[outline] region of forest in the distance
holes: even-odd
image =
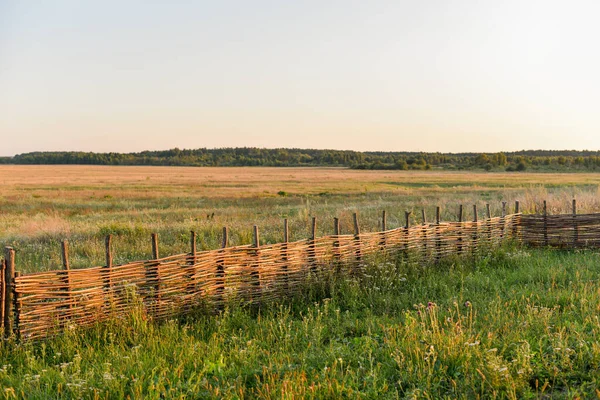
[[[0,164],[69,164],[92,165],[143,165],[166,166],[267,166],[282,167],[305,166],[325,166],[346,167],[356,169],[423,170],[435,169],[440,170],[532,171],[592,171],[600,169],[600,151],[536,150],[490,153],[437,153],[415,152],[370,152],[284,148],[272,149],[243,147],[245,148],[191,149],[173,149],[161,151],[145,151],[134,153],[56,152],[34,152],[19,154],[13,157],[0,157]]]

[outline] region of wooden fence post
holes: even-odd
[[[112,235],[108,234],[105,239],[105,269],[104,286],[106,291],[111,292],[111,288],[112,284],[111,279],[111,273],[113,265],[112,244]]]
[[[313,215],[311,226],[311,236],[309,241],[308,252],[308,263],[310,267],[310,273],[317,273],[316,252],[316,239],[317,219]]]
[[[112,302],[112,284],[111,275],[113,263],[112,246],[112,235],[108,234],[105,238],[105,265],[102,269],[103,280],[105,296],[104,306],[110,307]]]
[[[360,228],[358,220],[358,216],[357,213],[353,213],[354,230],[355,244],[356,248],[355,255],[357,264],[360,265],[360,264],[362,260],[361,243],[360,234]]]
[[[441,209],[438,205],[436,208],[436,231],[435,229],[436,235],[436,263],[437,261],[438,263],[442,256],[441,252],[442,248],[441,237],[441,229],[440,225],[441,221]]]
[[[216,271],[215,275],[217,279],[215,283],[215,290],[217,294],[217,304],[218,308],[222,308],[223,304],[223,296],[225,288],[225,253],[229,243],[229,230],[227,227],[223,227],[222,231],[222,235],[221,250],[217,258],[216,267]]]
[[[579,237],[578,239],[579,233],[577,219],[577,210],[576,199],[572,199],[572,205],[573,225],[573,246],[575,249],[578,245],[578,243]]]
[[[3,257],[0,261],[0,328],[3,328],[4,322],[4,308],[5,308],[4,304],[6,296],[6,284],[5,275],[6,265],[6,261]]]
[[[195,231],[190,231],[190,262],[192,266],[196,263],[197,243],[197,235]]]
[[[500,240],[502,243],[504,238],[506,231],[505,233],[506,227],[506,207],[507,203],[506,201],[502,201],[501,222]]]
[[[334,261],[336,264],[336,273],[340,274],[341,270],[341,259],[340,246],[340,242],[338,238],[336,238],[336,239],[333,243],[333,257]],[[337,236],[336,237],[340,235],[340,225],[339,218],[335,217],[333,218],[334,226],[334,236]]]
[[[253,228],[253,245],[255,248],[259,248],[260,246],[259,230],[257,225],[254,225]]]
[[[14,303],[14,326],[13,330],[16,335],[17,339],[20,339],[20,324],[21,308],[20,293],[17,291],[16,284],[17,279],[21,276],[21,272],[15,271],[14,276],[12,287]]]
[[[423,255],[423,260],[425,263],[428,259],[428,239],[426,215],[425,209],[422,209],[422,235],[423,249],[422,247]]]
[[[492,229],[492,224],[491,217],[492,219],[490,204],[486,204],[486,222],[488,234],[488,247],[492,247],[493,241]]]
[[[382,212],[381,233],[380,246],[382,251],[386,251],[386,235],[385,233],[387,229],[387,219],[386,212],[384,209]]]
[[[61,243],[61,254],[62,258],[63,270],[70,270],[69,252],[68,245],[68,241],[66,240],[62,240]]]
[[[158,239],[158,235],[157,233],[153,233],[151,234],[152,252],[152,256],[153,260],[155,260],[159,259],[159,254]]]
[[[472,245],[473,252],[473,256],[475,256],[477,252],[478,248],[478,239],[479,229],[478,225],[479,225],[478,219],[477,206],[475,203],[473,206],[473,225],[474,227],[472,235],[473,247]]]
[[[146,278],[150,285],[154,290],[154,297],[155,301],[154,308],[150,308],[158,313],[161,297],[160,288],[159,263],[158,261],[150,264],[147,269]],[[159,260],[158,234],[157,233],[151,233],[152,257],[153,260]]]
[[[4,331],[5,337],[11,336],[13,332],[13,317],[12,313],[13,309],[13,296],[14,292],[13,288],[14,284],[15,260],[15,250],[11,247],[5,247],[5,257],[4,282],[5,288],[4,311]]]
[[[223,231],[221,248],[227,248],[229,245],[229,231],[228,227],[223,227],[222,233]]]
[[[405,212],[405,225],[404,230],[405,228],[404,249],[404,257],[408,262],[409,250],[409,241],[410,235],[409,237],[410,220],[410,216],[412,212],[406,211]]]
[[[545,199],[543,202],[543,226],[544,232],[543,230],[544,241],[544,245],[547,247],[549,245],[548,230],[548,220],[547,207],[547,203]]]
[[[197,235],[195,231],[190,231],[190,254],[186,276],[188,283],[186,286],[186,294],[193,294],[195,291],[195,285],[193,277],[194,277],[196,260],[197,260],[196,256],[197,252]]]
[[[284,294],[287,295],[289,291],[289,282],[288,253],[289,231],[288,219],[286,218],[284,219],[283,232],[282,255],[282,268],[284,280]]]
[[[461,255],[463,250],[463,232],[464,228],[463,219],[463,206],[461,203],[459,206],[458,219],[459,225],[459,231],[457,241],[457,251],[458,255]]]
[[[61,248],[63,268],[64,272],[63,272],[65,288],[66,295],[65,296],[67,300],[69,311],[73,308],[72,296],[71,292],[70,269],[69,252],[68,241],[64,239],[61,243]],[[69,313],[69,318],[73,317]]]
[[[513,239],[517,240],[519,235],[519,230],[518,232],[519,225],[518,220],[519,222],[518,215],[520,212],[520,205],[519,200],[515,201],[515,205],[514,212],[517,216],[512,218],[514,219],[512,221],[513,227],[512,231],[513,235]]]
[[[259,230],[257,225],[253,225],[253,242],[254,252],[256,260],[251,275],[253,278],[253,285],[255,286],[255,290],[253,294],[256,293],[257,301],[260,294],[260,255],[259,251],[260,245]]]

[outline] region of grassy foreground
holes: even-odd
[[[231,307],[217,317],[200,316],[158,324],[146,321],[141,314],[84,332],[71,331],[66,336],[36,344],[4,343],[0,348],[0,397],[11,398],[319,398],[554,398],[575,397],[596,398],[600,393],[600,316],[600,256],[592,252],[567,253],[538,250],[506,249],[473,264],[452,263],[424,268],[382,260],[374,261],[363,278],[326,280],[303,299],[253,310]]]

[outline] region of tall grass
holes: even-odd
[[[146,320],[142,312],[133,313],[129,318],[87,330],[66,332],[65,336],[40,343],[4,343],[0,348],[0,394],[7,398],[296,398],[522,398],[593,397],[598,395],[600,359],[600,321],[599,258],[595,252],[560,252],[506,248],[475,262],[450,262],[424,268],[383,259],[370,263],[363,277],[330,277],[314,284],[312,290],[292,301],[255,308],[228,307],[218,316],[199,315],[158,324]]]
[[[480,219],[485,213],[484,203],[490,203],[493,215],[501,215],[501,201],[508,201],[508,211],[512,210],[515,198],[521,201],[521,210],[528,213],[539,211],[543,200],[547,198],[550,213],[570,212],[572,195],[577,196],[579,212],[600,210],[596,188],[560,188],[550,189],[490,189],[486,191],[458,191],[452,188],[433,192],[422,190],[400,194],[389,192],[291,196],[284,197],[220,198],[178,197],[144,199],[141,191],[138,198],[111,198],[98,202],[76,197],[55,199],[22,198],[0,205],[0,244],[17,248],[17,270],[27,272],[60,268],[60,240],[69,239],[71,246],[71,267],[78,268],[104,264],[104,236],[113,233],[115,262],[119,263],[151,257],[150,233],[158,232],[161,255],[177,254],[189,251],[189,233],[192,229],[198,233],[198,249],[214,249],[220,247],[222,226],[229,226],[231,245],[251,243],[252,225],[259,224],[262,243],[274,243],[283,240],[283,218],[288,218],[290,225],[290,240],[299,240],[309,237],[311,216],[317,216],[317,235],[333,234],[333,217],[340,217],[342,233],[352,233],[352,213],[358,211],[363,232],[380,230],[381,210],[387,210],[389,229],[404,225],[404,211],[412,211],[412,223],[421,223],[421,209],[425,209],[429,221],[433,220],[436,206],[442,206],[442,220],[453,221],[457,219],[458,205],[479,204]],[[465,217],[471,219],[471,206],[465,208]]]
[[[158,324],[148,320],[140,308],[126,318],[85,330],[69,330],[63,336],[37,343],[5,341],[0,345],[0,398],[283,398],[592,398],[599,395],[600,338],[600,260],[594,252],[562,252],[506,248],[477,261],[450,260],[445,263],[421,267],[387,259],[374,260],[360,277],[323,276],[301,296],[282,303],[247,308],[231,305],[216,317],[200,313]],[[198,249],[218,248],[222,226],[231,228],[231,244],[250,243],[252,224],[260,225],[262,243],[281,241],[283,217],[290,220],[291,241],[309,237],[311,216],[318,216],[318,235],[333,233],[332,217],[340,217],[343,234],[352,231],[352,213],[358,210],[363,231],[379,230],[381,210],[388,211],[388,228],[402,226],[405,209],[418,216],[423,207],[431,220],[436,206],[442,206],[442,220],[455,220],[459,204],[492,204],[492,214],[499,215],[502,201],[520,200],[523,212],[538,212],[546,199],[551,213],[570,212],[571,198],[577,197],[579,212],[599,211],[598,174],[506,174],[367,172],[324,169],[239,169],[58,167],[45,170],[13,166],[0,187],[0,242],[17,249],[17,270],[24,272],[60,268],[60,239],[69,238],[73,268],[104,264],[103,236],[113,234],[115,264],[150,257],[150,232],[159,232],[161,256],[188,251],[190,229],[198,232]]]

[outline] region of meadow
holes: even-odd
[[[282,303],[253,308],[230,306],[218,315],[191,315],[159,324],[148,321],[141,311],[93,329],[68,331],[64,336],[39,343],[5,342],[0,349],[0,395],[9,398],[499,398],[536,398],[595,397],[600,383],[600,323],[596,315],[600,309],[598,254],[591,251],[566,252],[525,249],[514,244],[474,261],[452,260],[424,267],[384,258],[370,259],[364,277],[330,276],[309,286],[303,295]],[[232,244],[251,243],[252,225],[260,226],[263,243],[281,241],[283,218],[289,218],[291,241],[308,237],[312,215],[318,218],[318,234],[332,233],[334,216],[341,218],[342,232],[351,232],[351,213],[358,211],[363,231],[378,230],[382,210],[388,211],[388,227],[403,226],[405,209],[420,217],[421,208],[432,218],[436,206],[442,206],[442,220],[455,220],[459,204],[491,204],[493,214],[499,215],[502,201],[520,200],[522,212],[536,212],[547,199],[550,213],[570,212],[571,198],[577,197],[579,212],[600,210],[599,191],[600,177],[594,174],[492,173],[406,171],[368,171],[328,168],[226,168],[55,166],[0,166],[0,242],[17,249],[17,270],[25,272],[60,268],[60,239],[70,239],[72,268],[104,264],[103,236],[114,234],[115,263],[150,258],[150,232],[159,233],[161,256],[189,251],[189,230],[198,232],[198,249],[218,248],[222,226],[230,227]]]
[[[231,245],[251,243],[252,225],[259,225],[262,243],[281,242],[284,217],[289,219],[291,241],[308,238],[312,216],[318,217],[317,230],[319,235],[333,233],[333,217],[340,217],[342,234],[352,232],[352,213],[358,211],[362,230],[367,231],[379,230],[382,209],[387,211],[389,229],[404,225],[404,211],[413,211],[413,223],[421,223],[421,209],[425,209],[428,220],[433,221],[436,206],[442,206],[442,220],[455,221],[459,204],[464,204],[466,218],[472,218],[471,204],[478,204],[482,217],[485,203],[490,203],[493,215],[501,214],[501,201],[508,201],[509,210],[518,199],[523,212],[530,213],[541,209],[542,200],[547,199],[550,213],[570,212],[572,198],[577,197],[579,212],[600,210],[600,174],[430,172],[422,171],[366,171],[337,168],[236,168],[69,166],[0,166],[0,244],[17,248],[17,270],[25,272],[60,268],[60,240],[69,239],[71,249],[71,264],[73,268],[104,264],[104,236],[114,234],[115,264],[150,257],[150,233],[159,233],[161,255],[188,252],[191,229],[198,233],[198,250],[220,247],[222,227],[229,227]]]

